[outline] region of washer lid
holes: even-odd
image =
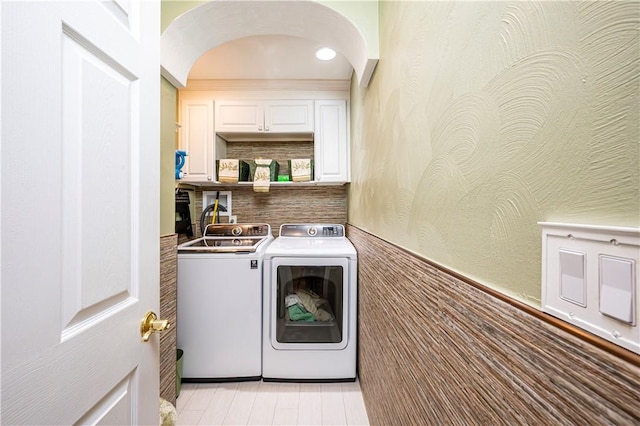
[[[262,243],[273,237],[260,237],[258,238],[244,237],[237,238],[233,237],[203,237],[189,241],[178,246],[178,253],[196,252],[213,253],[254,253]]]
[[[203,237],[189,241],[178,246],[178,253],[191,253],[195,252],[204,253],[254,253],[266,241],[272,240],[271,229],[269,224],[211,224],[206,227]]]
[[[349,240],[345,237],[321,238],[306,238],[279,236],[266,248],[265,257],[305,257],[309,258],[336,257],[346,257],[356,259],[357,255],[355,248]]]

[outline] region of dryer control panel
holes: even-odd
[[[314,238],[344,237],[344,226],[340,224],[283,224],[280,228],[280,236],[287,237]]]

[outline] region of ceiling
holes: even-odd
[[[321,61],[315,57],[316,50],[325,45],[304,38],[281,35],[264,35],[240,38],[220,45],[204,53],[193,65],[188,75],[188,79],[223,79],[274,80],[350,80],[353,70],[351,64],[339,52],[332,61]]]

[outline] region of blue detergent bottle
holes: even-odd
[[[184,174],[181,170],[185,163],[185,157],[189,154],[185,151],[180,150],[176,150],[175,167],[175,179],[179,179],[183,178]]]

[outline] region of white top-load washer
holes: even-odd
[[[357,253],[350,241],[345,237],[343,224],[283,224],[280,229],[280,235],[266,249],[264,258],[263,327],[263,361],[262,374],[264,380],[281,381],[353,381],[356,377],[357,315]]]
[[[183,380],[192,382],[242,380],[258,380],[261,376],[262,279],[263,271],[263,258],[265,250],[273,238],[269,224],[215,224],[207,226],[203,237],[178,246],[177,295],[177,347],[183,350]]]

